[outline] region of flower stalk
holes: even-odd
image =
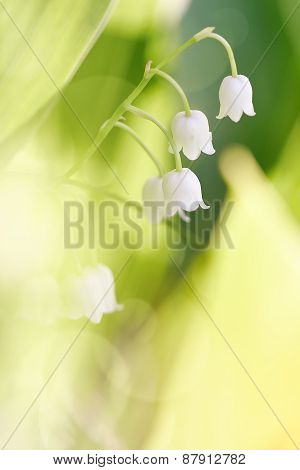
[[[237,65],[235,59],[233,51],[230,45],[226,39],[219,35],[215,33],[211,32],[206,37],[211,39],[215,39],[223,45],[227,52],[231,68],[232,75],[235,79],[238,75]]]
[[[76,163],[57,181],[57,185],[62,183],[78,171],[84,163],[90,159],[126,111],[129,106],[139,97],[154,75],[148,72],[151,70],[151,62],[149,61],[146,67],[145,73],[142,79],[135,89],[131,93],[116,109],[110,118],[100,128],[92,144],[88,149],[82,160]],[[204,39],[209,38],[217,40],[223,44],[228,54],[231,66],[233,78],[237,76],[237,68],[233,52],[228,42],[223,38],[213,32],[215,28],[213,27],[209,27],[202,30],[176,49],[167,57],[156,66],[154,70],[159,71],[175,59],[188,48]],[[175,153],[178,169],[182,168],[179,152]]]
[[[131,105],[128,105],[126,110],[146,120],[148,120],[155,124],[164,133],[168,140],[175,156],[176,164],[176,170],[181,172],[182,168],[182,164],[180,155],[179,151],[171,134],[163,124],[153,116],[149,113],[141,109]]]
[[[150,158],[157,168],[159,175],[162,176],[164,172],[162,167],[160,163],[153,153],[140,137],[132,128],[125,124],[119,121],[118,121],[115,126],[121,129],[122,129],[131,135],[139,145],[140,145]]]
[[[190,106],[187,97],[182,88],[175,79],[165,72],[161,71],[160,69],[154,68],[149,72],[161,77],[170,83],[174,88],[176,90],[182,101],[186,116],[190,116],[191,112]]]

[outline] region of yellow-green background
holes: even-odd
[[[3,0],[0,9],[1,48],[0,53],[0,336],[0,438],[3,445],[47,380],[51,378],[6,446],[15,449],[291,449],[300,444],[300,300],[299,277],[300,124],[299,117],[300,91],[300,8],[278,36],[278,32],[298,2],[294,0],[120,0],[114,11],[108,0]],[[251,76],[257,118],[245,118],[237,125],[226,118],[214,133],[215,157],[202,156],[193,168],[201,180],[205,201],[223,200],[235,202],[227,224],[235,248],[230,250],[224,241],[216,249],[214,241],[219,222],[202,220],[202,211],[192,217],[191,230],[211,228],[206,250],[168,250],[163,234],[169,229],[162,225],[158,250],[151,249],[148,222],[140,221],[145,243],[138,252],[121,247],[113,250],[95,249],[63,250],[63,200],[100,201],[107,190],[126,198],[139,201],[143,182],[156,171],[134,142],[120,131],[113,131],[102,146],[103,153],[129,193],[123,189],[102,157],[96,154],[75,177],[95,189],[87,190],[64,185],[54,189],[53,182],[84,155],[99,127],[138,83],[148,58],[156,63],[183,41],[207,25],[212,25],[233,44],[240,73]],[[55,368],[85,322],[69,320],[63,297],[57,302],[53,277],[63,293],[66,279],[87,265],[104,262],[117,274],[130,256],[130,261],[116,281],[118,301],[126,306],[122,313],[106,316],[99,325],[88,325],[55,372]],[[214,130],[217,123],[219,84],[229,70],[226,54],[219,44],[209,41],[194,46],[168,68],[184,87],[193,108],[204,110]],[[168,125],[174,113],[182,109],[177,96],[169,86],[155,78],[137,102]],[[173,168],[164,137],[149,124],[132,118],[128,120],[159,155],[166,168]]]

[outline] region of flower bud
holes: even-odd
[[[212,143],[212,135],[209,129],[209,125],[207,117],[201,111],[193,110],[190,115],[187,115],[183,112],[178,113],[174,118],[172,124],[172,131],[175,143],[179,151],[183,150],[184,155],[191,160],[196,160],[200,156],[202,152],[206,154],[211,155],[215,153]]]
[[[237,77],[229,76],[224,79],[221,85],[219,93],[220,103],[220,112],[216,119],[222,119],[228,115],[232,121],[239,122],[244,112],[247,116],[255,116],[255,113],[252,101],[253,92],[252,87],[248,78],[242,75],[238,75]]]
[[[78,318],[85,316],[89,318],[91,322],[98,323],[101,321],[103,314],[107,314],[122,310],[123,306],[117,303],[116,298],[114,277],[112,271],[106,266],[102,264],[98,264],[97,266],[85,268],[81,276],[74,278],[70,281],[70,291],[73,310],[70,314],[70,318]]]
[[[175,170],[167,173],[163,178],[163,188],[166,204],[166,214],[168,218],[174,215],[174,214],[183,210],[188,212],[197,210],[200,206],[203,209],[210,209],[203,201],[200,181],[194,173],[189,169],[185,168],[178,172]]]

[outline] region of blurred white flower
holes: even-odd
[[[98,264],[97,266],[85,268],[81,276],[73,279],[70,282],[71,299],[73,307],[70,317],[74,319],[84,316],[88,317],[92,323],[98,323],[101,321],[103,314],[107,314],[122,310],[123,306],[117,303],[115,292],[115,283],[112,271],[106,266],[102,264]]]
[[[163,178],[163,188],[166,204],[166,213],[167,217],[171,217],[176,213],[182,214],[182,211],[195,211],[200,207],[203,209],[210,209],[203,201],[200,181],[194,173],[189,169],[185,168],[178,172],[175,170],[167,173]]]
[[[252,99],[253,95],[252,87],[248,78],[242,75],[238,75],[237,77],[229,76],[224,79],[221,85],[219,93],[220,103],[220,112],[216,119],[222,119],[228,115],[234,122],[239,122],[244,112],[247,116],[255,116],[256,114],[254,110]]]
[[[163,22],[163,24],[168,23],[173,26],[181,20],[188,8],[192,0],[176,0],[176,2],[173,0],[159,0],[156,4],[156,15],[157,19],[160,23]]]
[[[209,155],[215,154],[215,150],[212,143],[212,134],[209,129],[209,125],[207,117],[200,111],[196,110],[192,110],[189,116],[184,112],[178,113],[174,118],[172,124],[172,131],[175,143],[179,151],[183,150],[184,155],[191,160],[196,160],[202,152]]]
[[[160,222],[164,218],[165,214],[165,210],[164,195],[162,187],[162,178],[158,177],[152,177],[145,182],[142,193],[142,196],[144,204],[144,208],[145,214],[150,223],[156,224]]]

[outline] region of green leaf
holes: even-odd
[[[17,0],[3,1],[0,10],[0,27],[1,35],[5,40],[5,47],[2,47],[0,65],[0,86],[1,90],[0,113],[0,141],[6,138],[19,127],[27,121],[68,83],[105,27],[118,0],[79,0],[75,2],[71,0],[53,0],[49,3],[42,0],[37,0],[20,4]]]

